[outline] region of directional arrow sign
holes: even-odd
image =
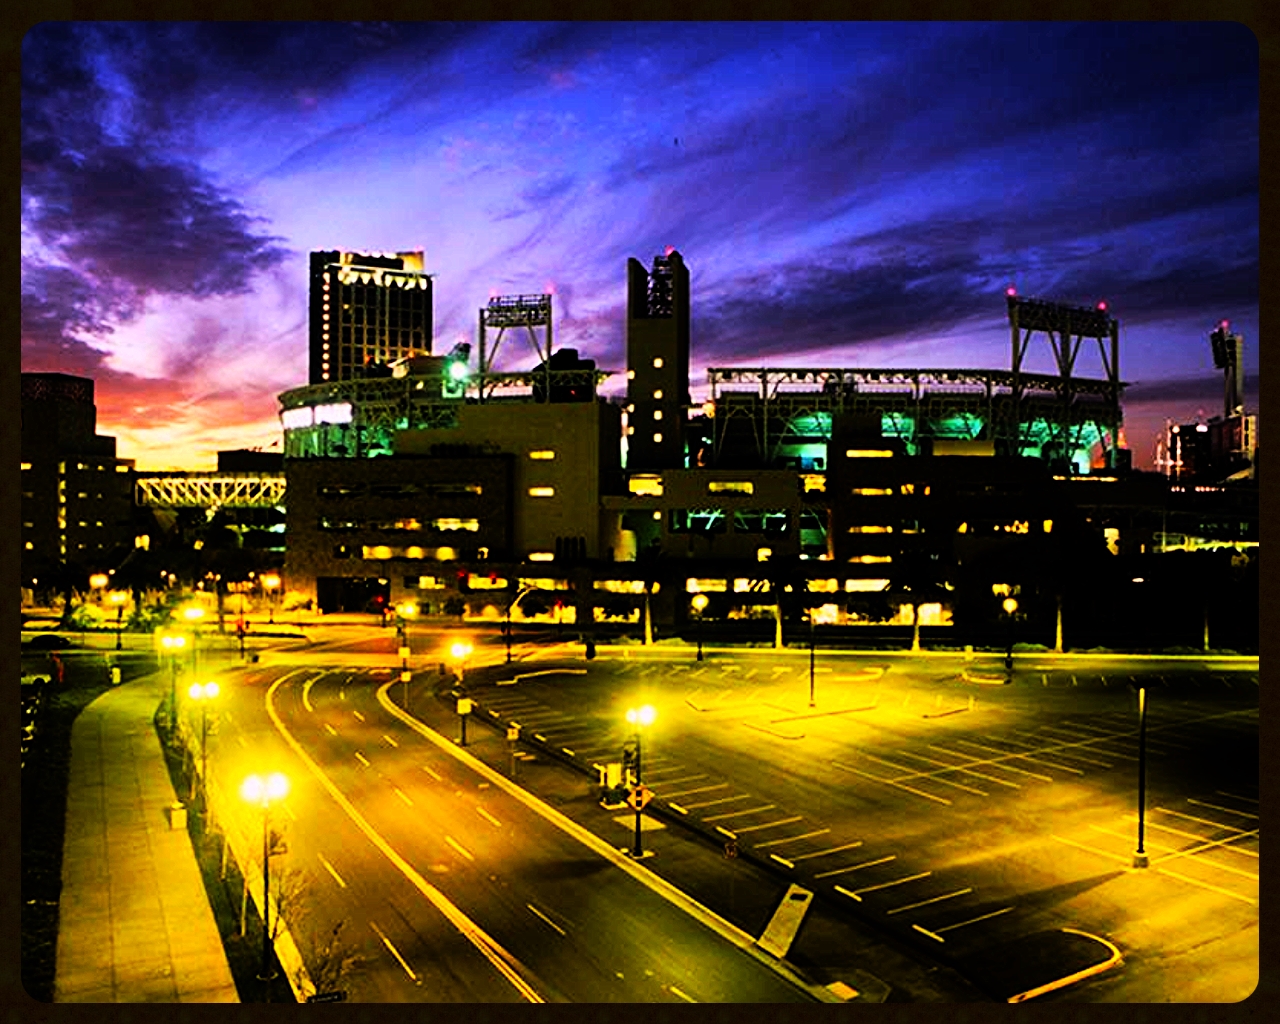
[[[631,790],[627,798],[627,802],[637,811],[642,810],[649,803],[653,796],[652,792],[642,785]]]

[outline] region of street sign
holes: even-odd
[[[506,735],[508,740],[515,741],[519,739],[520,730],[519,726],[509,726]]]
[[[459,698],[457,702],[457,713],[460,715],[465,715],[470,713],[474,702],[468,698]]]
[[[324,993],[315,993],[306,997],[306,1003],[320,1003],[339,1002],[346,1001],[347,995],[346,990],[338,990]]]
[[[408,683],[411,679],[411,672],[406,670],[400,673],[400,680],[405,683]]]
[[[726,858],[731,859],[738,857],[738,846],[736,840],[730,840],[725,843],[724,848],[724,854]]]
[[[643,810],[652,798],[652,792],[642,785],[631,790],[627,797],[627,801],[636,811]]]

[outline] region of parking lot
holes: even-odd
[[[1081,665],[1072,671],[1025,659],[1010,685],[997,685],[998,671],[961,662],[847,659],[814,672],[815,706],[810,707],[808,661],[756,654],[702,662],[618,660],[541,669],[513,683],[510,670],[470,688],[483,710],[585,766],[615,762],[632,734],[624,710],[637,702],[654,703],[659,718],[643,737],[642,776],[668,812],[771,863],[782,874],[958,961],[1052,924],[1129,934],[1134,923],[1194,896],[1196,908],[1222,905],[1207,917],[1209,929],[1243,929],[1256,957],[1257,871],[1257,666]],[[1134,870],[1138,728],[1135,686],[1147,689],[1147,870]],[[1125,879],[1141,873],[1141,900],[1124,891]]]

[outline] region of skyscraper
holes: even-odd
[[[679,252],[669,247],[664,255],[654,257],[651,272],[632,257],[627,264],[627,310],[626,337],[628,372],[628,468],[632,471],[685,467],[685,420],[690,400],[688,378],[690,334],[690,309],[689,272]]]
[[[351,379],[411,355],[431,354],[433,319],[432,280],[424,270],[424,253],[420,251],[391,254],[369,254],[333,251],[312,252],[310,258],[309,341],[309,382],[313,384]]]

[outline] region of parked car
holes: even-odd
[[[23,646],[30,650],[60,650],[69,648],[73,646],[72,642],[67,638],[58,634],[50,633],[43,633],[34,637]]]

